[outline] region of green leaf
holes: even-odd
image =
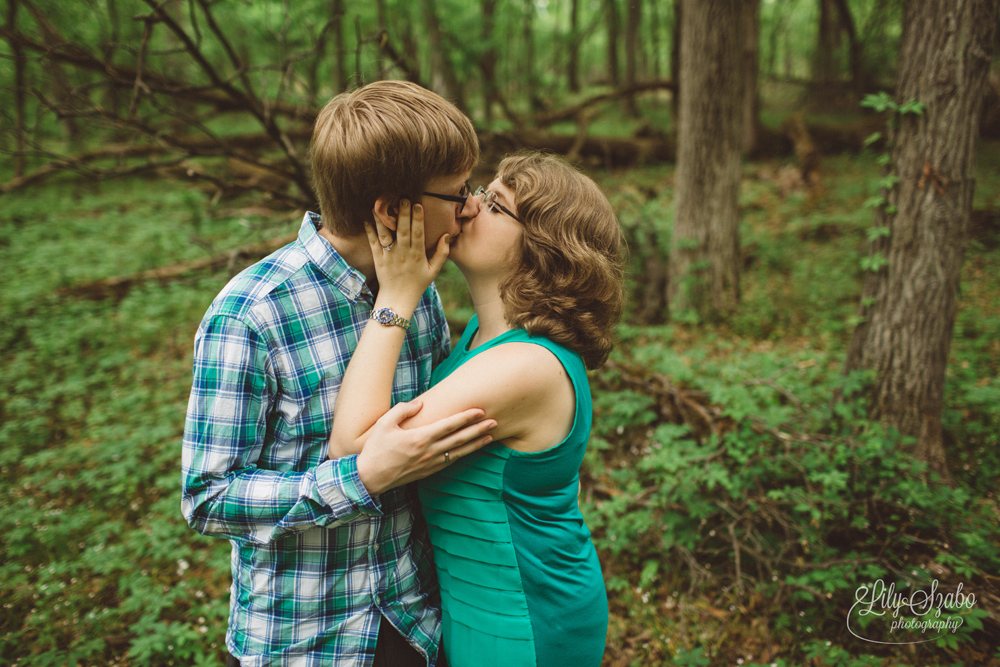
[[[867,231],[867,235],[869,242],[873,242],[880,238],[891,236],[891,232],[889,227],[885,225],[871,226]]]
[[[866,148],[877,142],[883,138],[883,132],[876,131],[870,135],[864,140],[863,145]]]

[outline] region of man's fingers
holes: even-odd
[[[471,454],[494,441],[492,436],[486,435],[467,442],[459,446],[449,450],[448,464],[454,463],[459,459]]]
[[[485,419],[476,423],[471,424],[440,438],[432,447],[439,457],[446,451],[450,452],[450,459],[460,454],[467,445],[474,445],[472,451],[492,441],[493,437],[490,433],[496,426],[497,422],[491,419]]]
[[[397,403],[378,420],[397,427],[403,422],[417,414],[422,409],[423,405],[420,400]]]
[[[446,417],[422,427],[424,436],[430,441],[438,441],[468,426],[482,421],[485,416],[485,412],[481,409],[477,408],[474,408]]]

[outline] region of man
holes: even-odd
[[[371,495],[354,456],[327,460],[327,443],[341,379],[364,327],[404,324],[384,315],[378,323],[370,320],[378,281],[363,224],[377,215],[392,225],[402,198],[424,206],[428,254],[443,235],[458,236],[463,221],[476,215],[478,205],[466,182],[478,157],[478,140],[469,120],[444,99],[411,83],[383,81],[334,98],[318,116],[311,144],[314,179],[322,216],[307,212],[297,240],[237,275],[213,301],[195,337],[194,379],[184,434],[182,510],[189,524],[200,533],[228,538],[233,545],[231,602],[227,646],[232,664],[254,667],[269,665],[435,665],[440,634],[440,613],[429,549],[421,519],[403,482],[427,475],[440,459],[424,456],[427,450],[486,444],[492,423],[474,409],[414,431],[398,428],[420,406],[405,403],[428,388],[432,369],[450,350],[449,332],[435,287],[428,288],[408,325],[407,341],[395,373],[393,396],[396,406],[373,431],[365,448],[365,475],[379,477]]]

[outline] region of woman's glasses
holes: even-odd
[[[519,222],[521,222],[519,218],[511,211],[497,201],[498,196],[497,193],[486,189],[480,185],[472,196],[476,196],[483,195],[483,199],[480,206],[486,206],[488,210],[494,210],[498,209]]]

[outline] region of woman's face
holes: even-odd
[[[498,180],[494,180],[486,189],[496,193],[496,204],[488,205],[484,203],[485,194],[479,196],[479,210],[476,216],[463,222],[461,232],[451,248],[450,259],[464,271],[472,271],[478,274],[491,274],[502,275],[506,273],[514,250],[520,242],[522,231],[521,223],[502,209],[501,206],[517,216],[513,192]]]

